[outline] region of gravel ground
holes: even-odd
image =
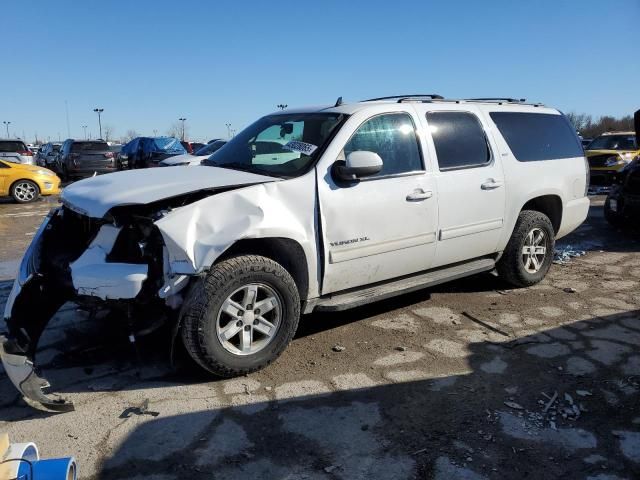
[[[588,222],[561,243],[587,249],[587,255],[553,267],[546,280],[533,288],[512,290],[488,273],[339,314],[315,314],[303,318],[297,338],[279,360],[262,372],[229,381],[210,378],[184,359],[173,369],[168,362],[169,333],[162,330],[140,340],[134,349],[116,319],[92,320],[69,304],[53,320],[41,342],[39,361],[54,388],[75,400],[76,412],[55,415],[39,412],[24,405],[4,374],[0,372],[0,430],[7,430],[14,441],[35,441],[44,456],[75,455],[83,478],[128,479],[432,479],[631,479],[640,477],[640,292],[640,244],[635,237],[611,230],[602,219],[602,197],[594,197]],[[0,205],[0,286],[0,298],[8,294],[12,269],[43,216],[54,200],[29,206]]]

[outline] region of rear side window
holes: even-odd
[[[23,142],[17,141],[0,141],[0,152],[22,152],[27,151],[27,147]]]
[[[584,156],[582,145],[575,131],[569,122],[563,115],[536,113],[502,112],[491,112],[490,116],[497,126],[512,152],[518,161],[525,162],[580,157]]]
[[[93,142],[73,142],[71,149],[71,151],[75,153],[83,151],[94,151],[107,152],[109,151],[109,147],[107,143]]]
[[[422,161],[414,124],[410,115],[403,113],[385,114],[374,117],[363,123],[354,134],[344,148],[344,156],[355,151],[370,151],[378,154],[383,162],[383,168],[378,174],[371,177],[391,175],[419,171],[423,170]]]
[[[491,160],[491,154],[483,128],[476,116],[466,112],[428,112],[426,116],[435,147],[440,170],[446,170],[477,167],[488,164]]]

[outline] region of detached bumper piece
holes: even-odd
[[[73,403],[57,395],[49,395],[44,393],[43,389],[50,387],[47,381],[36,374],[33,362],[25,355],[9,353],[6,351],[12,347],[12,342],[5,339],[5,337],[0,337],[0,356],[5,370],[10,380],[25,398],[27,402],[35,402],[49,411],[60,412],[66,412],[73,411],[74,407]]]
[[[107,259],[121,230],[111,225],[103,225],[95,230],[86,232],[86,243],[77,245],[73,251],[69,251],[64,233],[73,234],[67,227],[62,209],[56,209],[49,214],[35,235],[21,263],[18,274],[6,304],[4,315],[8,330],[7,338],[0,336],[0,358],[10,380],[30,404],[55,412],[66,412],[74,409],[73,403],[58,395],[48,394],[43,390],[50,386],[46,379],[40,377],[35,366],[36,348],[45,327],[64,303],[78,297],[97,297],[102,300],[135,298],[147,277],[147,264],[110,263]],[[57,260],[57,268],[51,265]]]

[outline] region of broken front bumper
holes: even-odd
[[[51,386],[47,381],[36,374],[33,362],[25,355],[8,353],[7,349],[11,346],[11,342],[4,337],[0,337],[0,358],[9,379],[20,392],[28,403],[35,403],[48,410],[59,412],[74,411],[73,403],[58,395],[47,395],[42,390]]]
[[[10,380],[26,399],[36,403],[49,410],[62,412],[73,410],[73,404],[56,395],[46,395],[42,389],[49,387],[49,383],[37,375],[33,361],[33,354],[41,332],[44,327],[39,319],[30,319],[23,325],[19,322],[11,321],[15,308],[19,296],[23,289],[32,287],[37,278],[40,265],[40,251],[43,233],[47,228],[52,218],[58,213],[58,209],[54,209],[47,216],[35,234],[22,260],[10,294],[5,305],[4,317],[9,329],[9,333],[13,338],[8,339],[0,335],[0,359]],[[43,308],[36,307],[36,315],[45,316],[53,308],[57,309],[54,303],[50,305],[43,305]]]

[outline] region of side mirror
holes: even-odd
[[[369,151],[355,151],[348,154],[346,158],[346,162],[336,162],[334,165],[334,170],[337,177],[343,180],[350,181],[356,180],[360,178],[374,175],[380,172],[383,167],[383,162],[380,156],[376,153]]]

